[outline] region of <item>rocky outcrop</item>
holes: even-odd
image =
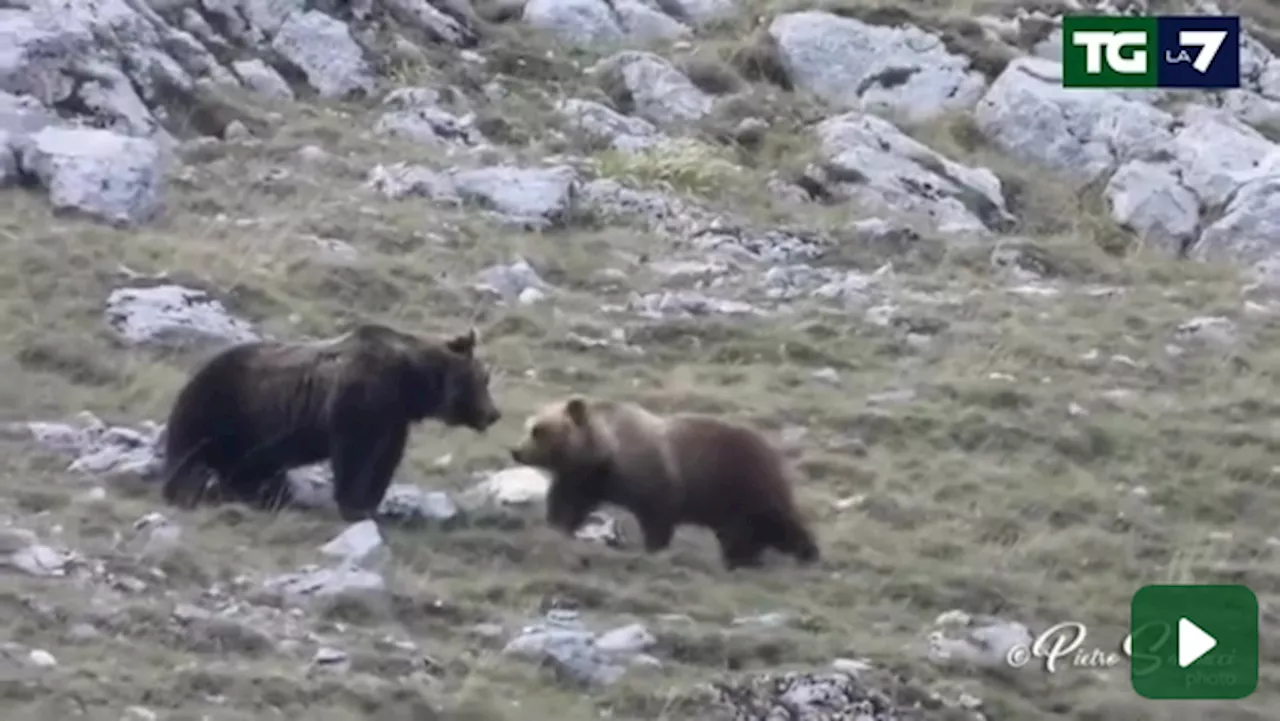
[[[700,119],[711,112],[713,99],[696,86],[669,62],[653,53],[629,51],[611,56],[588,69],[589,73],[601,78],[607,86],[616,87],[633,114],[658,126],[675,125]]]
[[[541,228],[564,222],[572,210],[574,190],[578,180],[576,171],[572,167],[526,168],[503,166],[468,169],[456,169],[443,173],[419,166],[406,166],[402,164],[388,167],[378,166],[370,173],[368,185],[392,199],[418,195],[443,204],[474,203],[507,222]]]
[[[290,99],[301,91],[324,98],[346,99],[368,95],[378,84],[370,45],[363,39],[370,12],[355,12],[351,24],[317,10],[308,10],[302,0],[217,0],[161,14],[140,0],[36,0],[0,9],[0,131],[0,178],[31,177],[49,189],[54,206],[72,208],[115,222],[138,223],[152,218],[162,211],[163,153],[172,147],[175,133],[199,108],[201,97],[219,87],[241,89],[275,99]],[[391,7],[407,28],[462,47],[474,44],[477,36],[468,19],[432,7],[423,0],[400,0]],[[49,123],[60,127],[28,142],[24,138]],[[296,88],[284,78],[297,78]]]
[[[824,120],[816,129],[825,158],[820,177],[831,192],[871,203],[909,216],[927,217],[932,225],[944,233],[974,232],[1007,229],[1013,219],[1006,209],[999,179],[988,169],[966,167],[942,156],[904,134],[887,121],[872,115],[848,114]]]
[[[167,163],[161,148],[151,139],[125,136],[99,129],[51,127],[21,139],[17,149],[17,168],[20,173],[32,176],[48,189],[51,204],[57,209],[80,211],[114,223],[131,225],[149,220],[160,212],[162,189]]]
[[[1270,212],[1254,193],[1277,173],[1280,147],[1228,111],[1193,104],[1174,111],[1163,110],[1140,92],[1102,91],[1081,93],[1062,88],[1060,64],[1030,57],[1012,62],[979,103],[974,118],[989,142],[1018,160],[1034,164],[1078,184],[1105,181],[1104,193],[1115,219],[1174,254],[1190,251],[1194,257],[1222,256],[1228,226],[1233,247],[1250,248],[1240,259],[1259,260],[1258,247],[1271,245],[1260,235],[1274,220],[1257,217]],[[1233,215],[1210,222],[1209,212],[1242,193],[1251,199],[1248,212],[1239,201],[1233,204]],[[1194,249],[1206,239],[1212,250]]]
[[[837,107],[870,111],[884,111],[908,121],[924,121],[952,111],[969,109],[977,102],[985,87],[985,78],[970,67],[970,59],[950,53],[937,36],[910,26],[878,26],[824,12],[808,11],[781,15],[769,25],[769,35],[776,43],[780,60],[790,79],[798,88],[816,94]]]
[[[583,47],[607,47],[622,44],[642,44],[650,41],[686,37],[691,34],[688,27],[664,12],[658,3],[641,0],[529,0],[524,5],[522,20],[529,26],[547,32],[562,42]]]

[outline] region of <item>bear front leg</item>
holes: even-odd
[[[723,563],[726,569],[733,570],[738,568],[755,567],[762,565],[762,554],[766,545],[759,537],[755,530],[748,523],[735,523],[715,530],[715,534],[720,546]]]
[[[793,556],[802,565],[812,564],[818,561],[821,555],[812,532],[794,514],[778,516],[770,521],[774,531],[773,537],[769,539],[770,545],[779,551]]]
[[[353,523],[372,517],[381,503],[402,458],[408,435],[407,423],[396,426],[369,423],[367,418],[356,417],[336,425],[333,434],[330,462],[333,478],[334,500],[344,521]],[[364,428],[355,427],[363,422]]]
[[[581,489],[575,488],[566,483],[557,481],[551,483],[546,500],[546,520],[549,525],[567,535],[572,535],[582,526],[588,516],[597,504],[583,495]]]

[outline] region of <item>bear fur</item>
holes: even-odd
[[[218,495],[275,511],[291,502],[286,470],[328,459],[332,471],[334,500],[343,519],[352,522],[370,517],[377,509],[402,458],[411,425],[429,418],[482,433],[501,417],[489,393],[489,370],[473,355],[477,341],[475,330],[445,341],[432,341],[378,324],[362,324],[332,339],[302,342],[263,341],[240,344],[217,353],[199,368],[177,395],[165,429],[163,498],[172,505],[193,508],[204,496],[208,471],[216,475]]]
[[[706,527],[716,535],[726,568],[759,566],[764,549],[772,547],[806,564],[819,560],[819,550],[793,499],[791,472],[781,454],[754,430],[713,417],[694,414],[659,416],[637,404],[575,396],[545,406],[526,420],[524,437],[510,452],[515,462],[543,469],[552,476],[545,509],[549,525],[571,535],[597,507],[608,502],[634,513],[642,532],[646,552],[653,553],[668,547],[677,526],[687,524]]]

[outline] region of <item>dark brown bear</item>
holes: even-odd
[[[223,350],[205,363],[178,394],[166,427],[163,498],[171,504],[190,509],[203,497],[208,470],[216,474],[219,494],[274,511],[290,502],[286,470],[328,459],[333,473],[334,499],[343,519],[352,522],[370,517],[380,504],[403,455],[411,425],[431,417],[449,426],[464,426],[481,433],[501,418],[488,389],[489,373],[475,355],[475,330],[443,342],[434,342],[378,324],[364,324],[336,338],[309,342],[251,342]]]
[[[819,559],[818,549],[793,500],[790,473],[782,456],[757,431],[709,416],[684,414],[661,417],[633,403],[584,398],[577,395],[548,405],[527,419],[523,441],[510,452],[516,462],[544,469],[552,476],[547,502],[547,523],[571,535],[594,509],[607,502],[633,512],[643,533],[645,550],[651,553],[668,547],[677,525],[690,524],[709,528],[719,540],[723,562],[728,569],[760,565],[763,551],[770,547],[791,555],[806,565]]]

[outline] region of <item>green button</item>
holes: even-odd
[[[1150,699],[1241,699],[1251,694],[1257,687],[1259,675],[1259,605],[1254,593],[1243,585],[1149,585],[1139,589],[1132,598],[1130,631],[1131,683],[1137,694]]]

